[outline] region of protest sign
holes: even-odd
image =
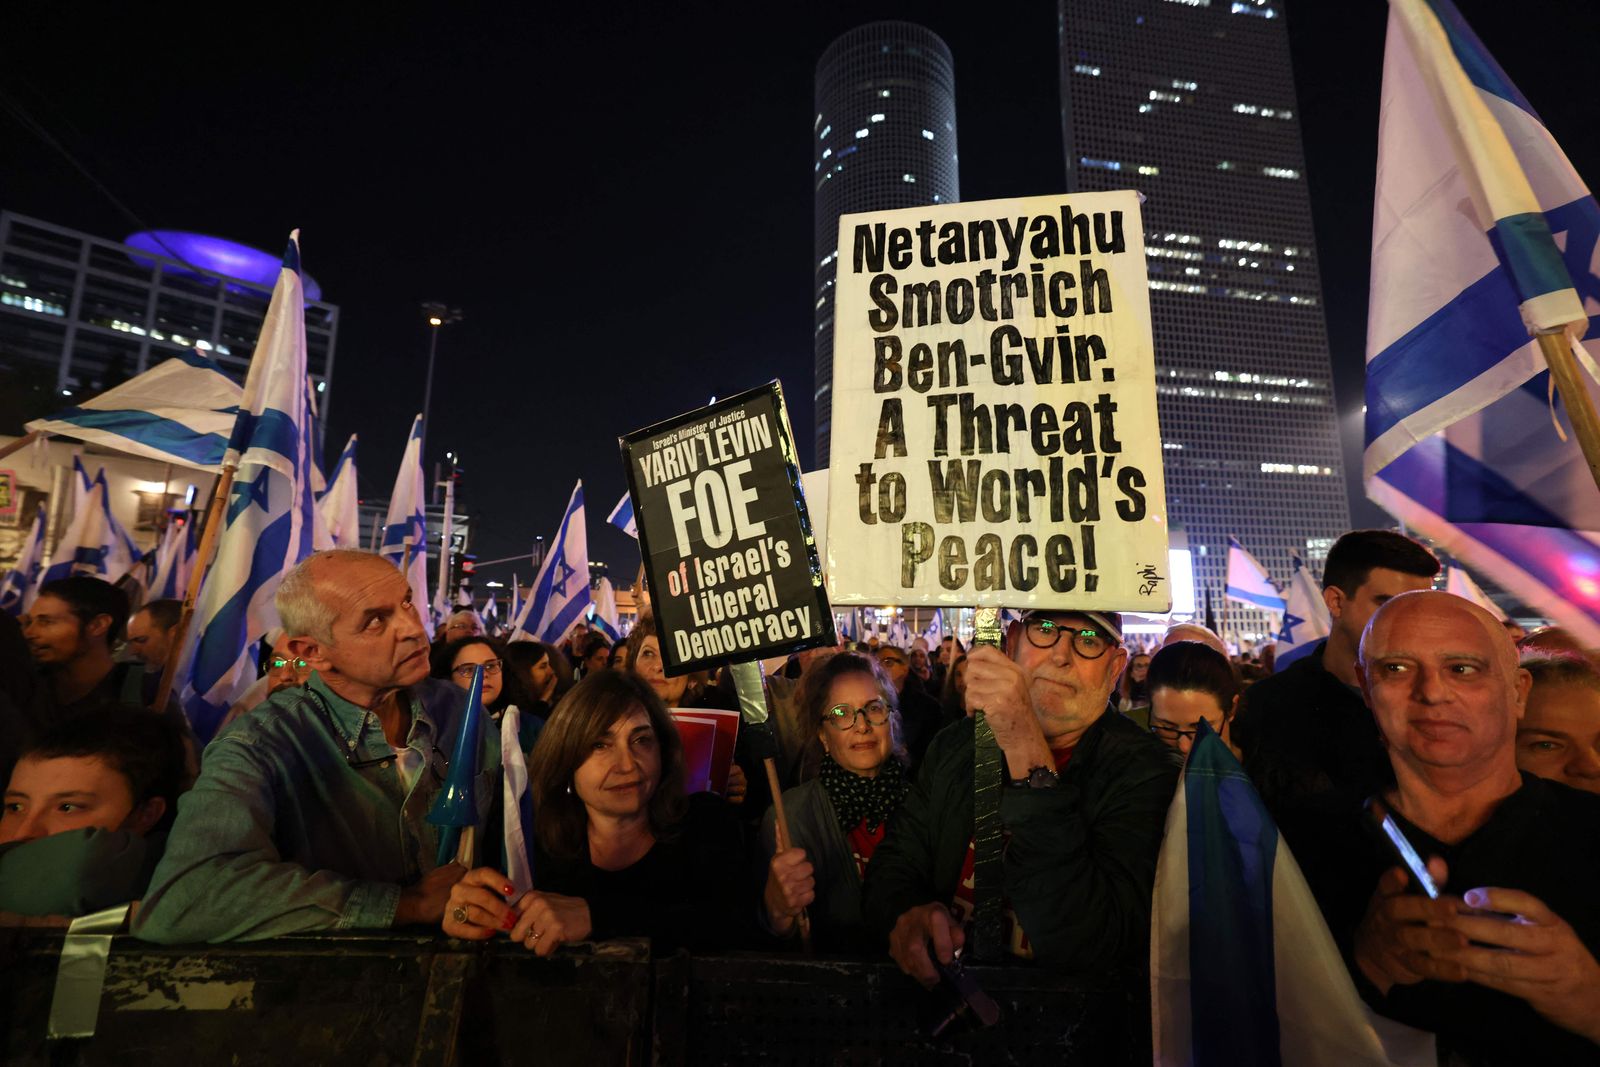
[[[942,205],[841,217],[838,249],[827,571],[832,603],[1094,608],[1165,612],[1170,601],[1164,480],[1142,228],[1137,193],[1112,192]]]
[[[822,585],[819,552],[808,521],[791,431],[779,383],[773,382],[620,438],[666,673],[671,675],[829,644],[835,641],[832,614]]]
[[[725,795],[729,773],[733,760],[741,714],[735,710],[697,709],[670,709],[682,743],[685,772],[685,793],[708,792]]]

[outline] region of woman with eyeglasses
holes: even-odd
[[[1189,753],[1202,718],[1226,743],[1228,725],[1237,709],[1240,690],[1239,680],[1225,657],[1207,645],[1194,641],[1178,641],[1161,649],[1151,658],[1147,678],[1151,704],[1149,730],[1161,740],[1185,756]]]
[[[519,708],[518,734],[524,753],[531,752],[544,723],[534,709],[534,701],[526,692],[515,672],[507,668],[506,646],[498,640],[481,636],[469,636],[435,648],[431,654],[431,672],[433,677],[449,680],[464,691],[470,689],[476,668],[481,665],[484,673],[482,696],[484,708],[497,724],[508,707]]]
[[[803,721],[808,722],[824,752],[818,776],[782,794],[791,840],[786,850],[775,849],[775,811],[768,811],[762,827],[769,858],[762,916],[769,930],[782,938],[795,935],[800,910],[809,908],[814,945],[829,951],[849,951],[868,947],[861,920],[861,883],[867,866],[892,817],[909,790],[907,762],[893,686],[873,659],[854,653],[842,653],[818,662],[802,677],[797,698]]]
[[[554,710],[529,765],[535,845],[533,890],[517,898],[506,875],[489,867],[472,870],[453,888],[442,927],[451,936],[485,940],[502,931],[543,957],[565,943],[621,937],[649,937],[660,952],[741,947],[750,943],[753,932],[748,910],[741,836],[725,805],[710,795],[685,796],[681,744],[664,705],[646,681],[625,672],[601,671],[579,682]]]

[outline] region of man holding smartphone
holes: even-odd
[[[1442,892],[1436,900],[1423,894],[1393,845],[1352,810],[1333,817],[1321,847],[1299,858],[1362,995],[1381,1014],[1438,1034],[1441,1050],[1471,1063],[1600,1063],[1600,796],[1518,772],[1514,739],[1531,683],[1504,628],[1483,609],[1447,593],[1425,591],[1396,596],[1377,611],[1362,636],[1357,672],[1394,770],[1396,784],[1379,798]]]

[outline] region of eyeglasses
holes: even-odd
[[[1193,741],[1198,735],[1198,723],[1192,728],[1181,728],[1174,724],[1162,721],[1152,721],[1149,727],[1150,732],[1165,740],[1175,741],[1181,738],[1187,738]],[[1217,728],[1213,726],[1210,730],[1214,733],[1219,732]]]
[[[307,669],[309,665],[307,661],[301,658],[290,659],[280,656],[274,656],[271,661],[271,668],[275,670],[280,670],[291,665],[291,663],[296,671]]]
[[[492,659],[478,664],[464,664],[453,668],[452,673],[455,678],[468,682],[472,679],[475,668],[481,665],[486,676],[493,675],[498,675],[502,672],[503,661],[499,659]]]
[[[859,717],[864,716],[870,726],[882,726],[888,723],[891,711],[883,699],[873,699],[861,708],[854,708],[847,704],[843,703],[832,706],[825,712],[825,721],[836,730],[843,732],[853,730]]]
[[[1031,618],[1024,623],[1024,631],[1030,644],[1038,648],[1051,648],[1060,641],[1063,634],[1070,633],[1073,652],[1080,658],[1091,660],[1101,658],[1116,642],[1099,629],[1065,627],[1051,620],[1043,618]]]

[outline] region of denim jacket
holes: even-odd
[[[177,820],[131,932],[158,943],[245,940],[316,931],[391,927],[402,888],[415,883],[435,865],[439,831],[424,819],[443,781],[465,703],[463,691],[443,680],[426,679],[409,690],[412,718],[407,744],[425,760],[414,785],[408,790],[375,715],[335,695],[317,673],[305,686],[281,690],[229,727],[205,749],[199,781],[179,800]],[[475,793],[481,821],[498,792],[498,732],[485,729]]]

